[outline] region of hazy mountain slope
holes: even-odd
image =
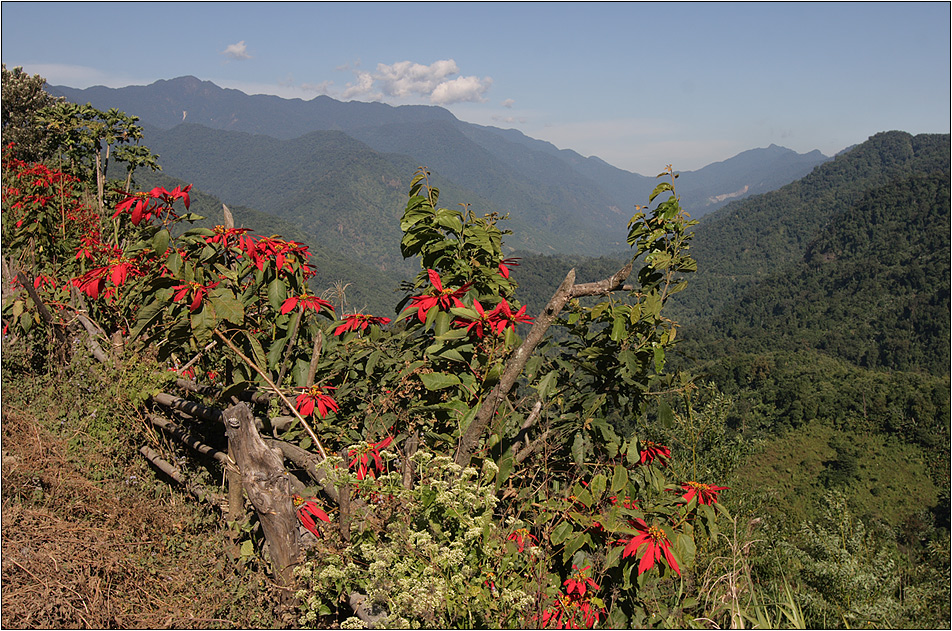
[[[806,154],[799,154],[789,149],[772,145],[765,149],[753,149],[695,171],[680,171],[679,189],[682,205],[695,219],[722,207],[731,201],[774,190],[808,174],[813,168],[829,159],[816,150]],[[574,151],[566,149],[560,150],[550,143],[530,138],[518,131],[464,124],[463,133],[502,159],[517,154],[512,147],[518,146],[535,154],[557,159],[598,187],[611,199],[621,215],[632,215],[636,204],[645,204],[651,191],[657,183],[657,178],[640,175],[617,168],[594,156],[586,158]],[[658,173],[664,168],[666,159],[659,155]],[[497,139],[506,139],[504,144]]]
[[[539,230],[549,230],[560,239],[554,245],[556,250],[577,253],[600,253],[606,250],[606,240],[623,241],[625,227],[629,218],[611,210],[612,202],[594,183],[574,172],[560,161],[503,141],[508,147],[494,153],[470,140],[464,132],[466,123],[428,122],[408,124],[394,124],[348,131],[352,135],[378,151],[409,155],[434,171],[490,200],[503,211]],[[544,250],[538,243],[533,249]]]
[[[263,134],[281,139],[289,139],[319,130],[343,130],[361,126],[417,122],[424,120],[456,120],[445,108],[418,105],[394,107],[380,103],[342,102],[323,95],[305,102],[301,99],[285,99],[271,95],[248,95],[238,90],[222,88],[209,81],[202,81],[190,75],[169,80],[159,80],[147,86],[130,86],[116,89],[97,86],[86,89],[77,89],[64,86],[49,86],[50,93],[78,103],[88,102],[100,109],[116,108],[139,117],[142,122],[166,130],[185,122],[217,129]]]
[[[737,303],[723,310],[714,321],[713,338],[726,340],[731,353],[814,348],[862,367],[947,374],[950,366],[950,233],[952,229],[949,176],[947,171],[898,177],[867,193],[833,220],[811,243],[801,261],[765,279]]]
[[[753,285],[801,259],[809,244],[832,219],[852,206],[869,190],[891,179],[917,173],[948,171],[950,162],[949,135],[913,135],[903,132],[883,132],[818,167],[805,177],[772,192],[730,204],[702,221],[696,229],[692,252],[698,262],[699,272],[691,279],[692,289],[678,295],[673,305],[675,315],[683,321],[708,319],[726,304],[734,302]]]
[[[139,117],[146,124],[166,131],[184,122],[220,130],[239,131],[287,140],[318,131],[341,130],[383,153],[394,153],[412,157],[413,168],[423,165],[476,194],[481,200],[466,197],[465,202],[487,201],[533,228],[520,236],[517,246],[545,253],[603,254],[623,244],[624,228],[636,205],[645,203],[656,179],[620,170],[595,157],[584,158],[572,150],[560,150],[550,143],[530,138],[519,132],[461,122],[445,109],[433,106],[391,106],[379,103],[341,102],[322,95],[308,101],[263,95],[249,95],[189,76],[151,84],[114,89],[97,87],[81,90],[54,85],[50,91],[80,103],[88,101],[100,108],[116,107]],[[757,149],[697,171],[682,173],[682,205],[697,218],[735,199],[772,189],[802,176],[825,158],[816,151],[802,156],[784,148]],[[659,172],[669,159],[658,156]],[[166,152],[165,161],[177,159]]]

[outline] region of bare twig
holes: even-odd
[[[300,307],[295,314],[291,334],[286,346],[280,371],[278,376],[277,383],[282,383],[287,372],[289,360],[296,342],[300,324],[303,317],[304,308]]]
[[[569,300],[586,296],[603,295],[621,288],[631,272],[633,263],[629,263],[609,277],[598,282],[575,285],[576,272],[574,268],[570,270],[542,312],[535,320],[526,338],[511,356],[500,380],[483,401],[474,419],[461,438],[455,459],[456,463],[464,466],[468,463],[479,440],[491,421],[499,404],[503,401],[517,381],[532,353],[542,340],[549,326],[553,323]]]
[[[236,464],[232,458],[227,454],[221,451],[194,439],[190,438],[181,427],[168,420],[153,414],[146,414],[151,423],[202,455],[207,455],[219,461],[227,468],[235,472],[239,472]]]
[[[240,351],[235,344],[216,329],[215,332],[237,355],[259,374],[288,407],[297,418],[308,433],[318,450],[322,458],[326,460],[327,456],[322,444],[313,430],[296,408],[274,383],[266,373]]]
[[[191,482],[186,479],[178,469],[160,457],[159,454],[146,445],[140,448],[139,453],[157,468],[173,480],[183,486],[187,491],[193,495],[200,501],[207,501],[218,506],[222,505],[222,498],[215,494],[210,493],[202,486]]]
[[[323,335],[321,330],[318,330],[317,335],[315,336],[311,359],[305,384],[308,388],[313,385],[315,380],[317,367],[321,354],[323,342]]]

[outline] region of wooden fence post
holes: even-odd
[[[242,485],[258,515],[264,535],[268,543],[271,560],[278,584],[287,587],[293,583],[293,567],[299,560],[300,545],[297,519],[292,501],[290,480],[280,455],[267,446],[257,431],[252,413],[245,403],[239,403],[225,410],[223,415],[230,448],[241,472]]]

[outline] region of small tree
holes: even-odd
[[[16,67],[10,72],[3,63],[2,68],[2,131],[5,144],[13,143],[15,157],[28,162],[40,162],[52,156],[55,148],[55,143],[46,129],[37,122],[37,115],[41,110],[65,101],[65,99],[54,97],[44,90],[46,80],[40,75],[30,75],[24,72],[22,67]]]

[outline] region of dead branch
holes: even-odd
[[[241,472],[242,485],[257,513],[268,545],[277,580],[281,586],[293,585],[293,567],[299,560],[300,545],[297,519],[291,497],[290,477],[284,467],[280,451],[271,449],[258,434],[251,412],[246,403],[239,403],[224,411],[223,416],[229,441]]]
[[[323,335],[321,330],[319,329],[316,336],[315,336],[311,359],[305,384],[308,388],[314,384],[318,362],[321,354],[323,342]]]
[[[160,457],[160,455],[148,446],[144,446],[140,448],[139,453],[147,460],[170,478],[182,486],[190,493],[202,502],[208,502],[219,507],[223,504],[221,496],[210,492],[203,486],[187,480],[177,468]]]
[[[508,395],[535,349],[541,342],[547,330],[556,319],[569,300],[585,296],[602,295],[620,289],[631,272],[633,264],[630,262],[617,272],[602,281],[575,285],[576,272],[574,268],[570,270],[539,316],[535,320],[526,338],[509,359],[501,379],[485,398],[474,419],[461,438],[455,460],[457,464],[464,466],[468,463],[474,450],[494,415],[499,405]]]
[[[196,439],[191,439],[181,427],[170,421],[154,414],[146,414],[147,417],[153,425],[161,429],[198,453],[204,455],[209,456],[220,462],[228,469],[239,472],[236,464],[227,454]]]

